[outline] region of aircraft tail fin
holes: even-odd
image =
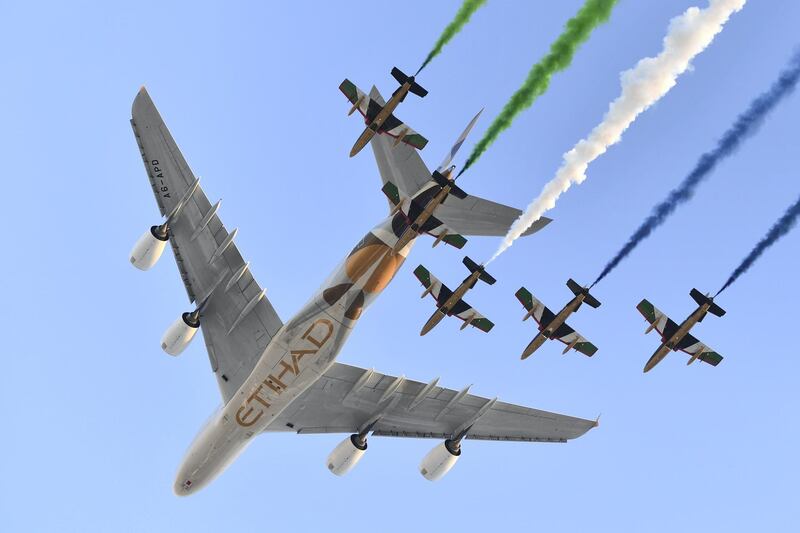
[[[407,81],[411,81],[411,86],[409,92],[413,93],[421,98],[426,96],[429,92],[421,86],[416,82],[412,76],[408,76],[399,69],[397,67],[393,67],[391,74],[396,80],[401,85],[407,82]]]
[[[693,299],[698,305],[703,305],[710,302],[710,306],[708,312],[718,317],[722,317],[726,314],[725,310],[715,303],[713,303],[713,298],[705,295],[695,288],[690,291],[690,295]]]
[[[477,271],[480,271],[479,279],[492,286],[497,280],[494,278],[485,271],[483,266],[478,264],[466,255],[463,260],[463,264],[473,273]]]
[[[595,297],[588,293],[588,289],[583,287],[576,282],[572,279],[567,280],[567,286],[576,296],[581,294],[585,294],[584,303],[585,303],[593,308],[597,308],[602,304]]]

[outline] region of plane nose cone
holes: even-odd
[[[183,477],[178,477],[175,482],[173,487],[173,491],[175,495],[180,496],[186,496],[192,493],[193,487],[193,483],[190,479],[186,479]]]

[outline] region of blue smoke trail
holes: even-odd
[[[800,77],[800,49],[794,53],[787,67],[769,90],[754,100],[745,112],[740,115],[734,124],[723,136],[713,150],[702,155],[692,171],[677,188],[672,190],[666,200],[655,206],[651,213],[641,226],[637,229],[622,248],[606,266],[592,285],[593,286],[603,279],[645,239],[673,213],[677,207],[691,199],[697,187],[716,167],[719,162],[734,153],[747,138],[755,133],[763,123],[767,115],[787,96],[794,90]]]
[[[765,237],[763,237],[742,262],[734,271],[722,287],[717,293],[717,296],[726,289],[751,267],[764,251],[770,247],[778,240],[789,232],[794,226],[800,213],[800,197],[771,228]]]

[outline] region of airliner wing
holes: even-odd
[[[196,179],[146,90],[142,88],[134,99],[131,123],[156,200],[162,215],[170,213],[192,187],[196,186],[179,217],[170,226],[170,240],[180,274],[191,302],[199,303],[209,298],[201,319],[201,325],[212,368],[216,375],[223,399],[227,402],[250,373],[266,346],[282,326],[280,318],[245,264],[242,256],[201,187],[195,184]]]
[[[312,387],[295,400],[265,431],[294,431],[298,433],[353,433],[378,412],[382,414],[373,429],[373,435],[447,439],[471,424],[467,439],[540,442],[564,442],[581,436],[597,425],[595,421],[567,416],[498,401],[476,419],[482,407],[487,406],[490,399],[420,382],[392,376],[336,362]]]

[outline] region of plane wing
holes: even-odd
[[[363,116],[367,124],[371,123],[382,109],[386,102],[379,102],[367,95],[348,79],[345,79],[339,87],[342,92]],[[393,115],[389,115],[380,128],[379,132],[384,133],[392,137],[417,149],[423,149],[427,143],[429,141]]]
[[[670,337],[678,330],[678,325],[646,299],[643,299],[636,307],[644,317],[661,335],[663,339]]]
[[[679,329],[678,325],[646,299],[643,299],[636,307],[644,317],[662,336],[662,340],[669,339]],[[698,340],[690,334],[686,334],[677,345],[678,349],[704,362],[716,366],[722,361],[723,357]]]
[[[435,238],[434,247],[440,241],[459,249],[463,248],[467,241],[467,239],[445,224],[432,215],[421,230]],[[400,209],[404,213],[411,213],[414,208],[410,198],[400,191],[398,187],[392,182],[385,182],[382,189],[392,207]]]
[[[414,274],[426,289],[426,293],[431,294],[436,301],[438,307],[441,307],[453,293],[451,290],[432,274],[424,267],[424,266],[420,265],[414,270]],[[489,332],[495,324],[488,319],[462,299],[454,305],[449,314],[456,317],[485,332]]]
[[[212,206],[199,184],[183,209],[179,218],[170,225],[170,240],[180,274],[191,302],[200,303],[210,296],[201,318],[201,326],[212,369],[216,375],[223,399],[226,403],[250,373],[266,346],[282,326],[282,322],[260,286],[249,271],[242,256],[216,212],[216,206]],[[134,99],[131,123],[161,214],[169,214],[196,180],[144,86]]]
[[[463,248],[467,241],[467,239],[460,234],[459,234],[452,228],[443,223],[427,231],[428,234],[445,243],[459,249]],[[435,217],[431,217],[432,220],[439,221]],[[434,245],[437,243],[434,240]]]
[[[498,401],[476,420],[479,410],[492,400],[486,398],[437,386],[435,381],[428,384],[384,374],[336,362],[312,387],[295,400],[265,431],[294,431],[301,434],[338,433],[353,433],[377,413],[383,413],[373,429],[373,435],[443,439],[450,438],[475,420],[466,439],[509,441],[544,442],[564,442],[581,436],[598,424],[594,421],[562,415]]]
[[[598,351],[597,347],[590,342],[588,340],[565,323],[560,326],[554,333],[552,337],[567,345],[571,346],[577,351],[589,357],[593,356]]]
[[[436,211],[436,217],[456,233],[466,236],[504,236],[512,224],[521,214],[521,210],[471,195],[461,200],[451,195]],[[431,181],[432,173],[425,164],[417,151],[405,145],[394,146],[394,141],[382,136],[374,136],[370,142],[372,147],[383,183],[392,182],[407,196],[411,197]],[[543,228],[553,220],[544,216],[522,235],[530,235]],[[384,101],[374,86],[369,96],[382,105]]]
[[[540,330],[544,328],[555,318],[555,314],[540,301],[533,296],[525,287],[522,287],[514,294],[527,311],[534,311],[531,315],[540,326]],[[583,354],[590,357],[597,352],[597,347],[590,342],[567,324],[561,324],[553,334],[553,338],[558,340],[565,344],[570,345],[574,344],[573,348]]]
[[[723,357],[690,334],[687,334],[678,344],[677,348],[694,357],[713,366],[717,366],[722,361]]]

